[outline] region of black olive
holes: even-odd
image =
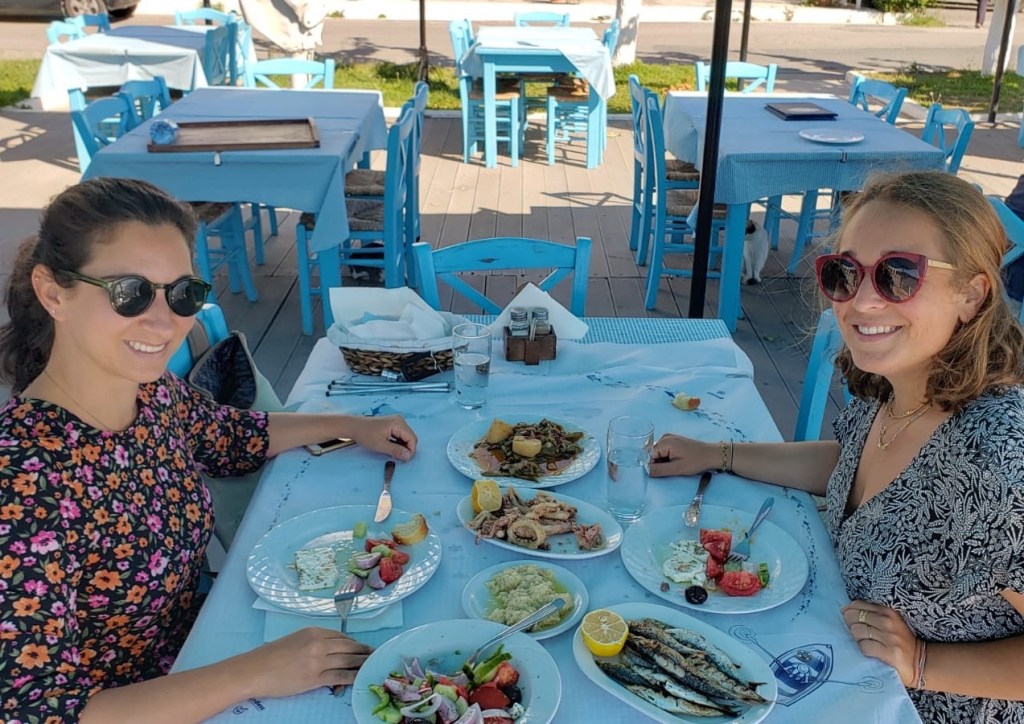
[[[693,585],[686,589],[684,594],[687,602],[696,605],[701,605],[707,600],[708,596],[706,589],[698,585]]]
[[[516,684],[509,684],[499,687],[499,690],[509,698],[511,704],[520,703],[522,699],[521,690]]]

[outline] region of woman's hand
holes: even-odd
[[[710,444],[673,434],[667,433],[658,440],[653,449],[649,471],[650,477],[659,477],[685,475],[696,475],[714,465],[708,463]]]
[[[854,638],[863,654],[879,659],[893,667],[906,687],[915,686],[917,639],[899,614],[893,609],[859,600],[855,600],[841,609],[844,622]]]
[[[398,415],[359,418],[349,436],[366,449],[386,454],[403,461],[408,461],[415,453],[418,440],[415,434],[404,418]]]

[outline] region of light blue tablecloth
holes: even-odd
[[[309,411],[405,415],[420,436],[415,460],[397,469],[392,490],[395,508],[423,512],[444,543],[442,561],[431,581],[404,601],[404,628],[463,615],[460,603],[463,586],[477,572],[496,563],[527,557],[479,542],[459,524],[454,509],[471,484],[447,462],[446,445],[453,432],[476,420],[542,412],[579,422],[602,440],[609,418],[628,412],[652,419],[657,432],[674,431],[710,440],[781,440],[757,390],[749,358],[715,325],[672,319],[678,338],[702,340],[649,345],[559,342],[557,359],[534,368],[504,361],[499,351],[494,357],[488,405],[480,412],[463,411],[446,395],[324,397],[327,382],[347,373],[341,354],[324,338],[318,342],[289,399]],[[810,578],[801,593],[787,603],[766,612],[746,615],[697,614],[701,619],[748,642],[768,660],[811,646],[830,655],[831,673],[820,686],[801,686],[798,671],[779,686],[787,695],[769,715],[768,722],[869,721],[892,723],[919,721],[903,688],[891,668],[862,656],[843,626],[838,610],[847,600],[827,535],[809,496],[720,474],[708,490],[706,502],[754,512],[768,492],[777,498],[771,519],[797,540],[810,560]],[[255,597],[246,580],[246,560],[253,545],[269,528],[306,511],[339,504],[375,504],[380,489],[383,458],[355,448],[317,458],[295,451],[282,454],[267,468],[212,591],[174,669],[193,669],[262,644],[265,613],[252,608]],[[571,632],[541,642],[557,663],[564,691],[555,722],[635,722],[640,715],[586,680],[571,656]],[[215,721],[353,722],[350,692],[338,699],[319,689],[293,698],[248,700],[216,717]],[[586,583],[592,609],[631,600],[671,605],[643,590],[627,573],[617,552],[584,561],[558,561]],[[651,480],[648,499],[652,509],[689,502],[697,484],[694,478]],[[554,491],[604,504],[605,466],[601,463],[579,480],[557,487]],[[630,339],[648,320],[589,321],[597,334],[611,334],[618,324]],[[670,405],[670,395],[681,391],[703,398],[699,411],[684,414]],[[357,635],[363,641],[377,647],[400,631],[388,629]],[[660,338],[667,327],[658,320],[651,327]]]
[[[269,118],[314,118],[319,135],[320,148],[220,152],[149,153],[149,121],[96,154],[87,170],[86,178],[105,176],[137,178],[150,181],[185,201],[253,201],[318,213],[311,245],[315,251],[338,243],[349,235],[344,199],[344,176],[366,151],[385,147],[387,134],[380,93],[373,91],[312,91],[224,88],[199,89],[171,106],[160,116],[177,122]]]
[[[68,89],[104,86],[118,86],[128,80],[149,79],[157,75],[163,76],[169,87],[186,91],[209,85],[202,63],[207,43],[218,46],[223,44],[229,31],[227,26],[125,26],[116,28],[108,33],[97,33],[61,44],[50,45],[45,53],[30,96],[39,98],[43,109],[63,109],[68,107]]]

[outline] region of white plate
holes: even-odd
[[[306,592],[297,590],[297,572],[292,567],[296,550],[332,544],[349,545],[353,551],[362,550],[363,538],[353,542],[352,529],[357,522],[364,522],[370,526],[367,538],[390,537],[390,529],[411,519],[411,513],[395,509],[384,524],[372,523],[376,506],[361,505],[333,507],[310,512],[285,521],[267,532],[254,546],[247,561],[246,572],[251,587],[264,600],[281,608],[308,615],[338,616],[333,601],[333,587]],[[432,528],[425,540],[400,548],[411,556],[402,576],[395,582],[377,591],[366,586],[356,598],[351,613],[361,613],[386,606],[409,595],[424,585],[438,568],[443,545]],[[347,561],[348,554],[339,551],[338,562]]]
[[[738,675],[748,681],[766,682],[757,691],[770,703],[748,706],[738,718],[720,717],[695,717],[674,714],[661,710],[636,696],[608,676],[596,666],[594,657],[583,643],[580,628],[576,630],[573,641],[573,654],[577,664],[585,675],[598,686],[622,701],[642,712],[652,719],[671,724],[683,722],[710,724],[733,722],[745,724],[754,724],[765,718],[774,706],[778,695],[777,682],[768,664],[755,652],[727,634],[712,626],[679,611],[660,605],[645,603],[625,603],[606,607],[628,620],[647,617],[657,619],[676,627],[689,629],[704,636],[710,643],[720,648],[736,663],[742,665]],[[595,702],[593,706],[598,707],[600,702]]]
[[[422,666],[440,672],[457,672],[466,657],[482,643],[506,627],[494,622],[471,619],[457,619],[429,623],[401,633],[377,648],[361,667],[353,684],[352,707],[356,720],[362,724],[381,724],[372,713],[378,702],[377,696],[368,689],[371,684],[382,684],[392,671],[401,670],[404,658],[418,658]],[[518,721],[531,724],[546,724],[553,719],[561,699],[561,682],[557,666],[549,653],[538,643],[522,633],[516,633],[504,641],[505,650],[512,655],[511,662],[520,673],[519,685],[527,713]]]
[[[681,539],[699,539],[700,528],[730,530],[736,539],[753,520],[755,513],[705,504],[702,508],[699,526],[692,528],[685,527],[682,517],[687,506],[675,506],[662,509],[644,516],[628,528],[622,546],[621,555],[627,571],[647,590],[674,604],[712,613],[748,613],[769,609],[788,601],[802,589],[808,577],[808,562],[803,550],[793,538],[769,520],[763,522],[752,537],[750,563],[767,562],[771,581],[767,587],[750,597],[733,597],[720,592],[710,592],[707,601],[700,605],[688,604],[683,594],[689,584],[676,584],[662,574],[662,565],[670,554],[670,544]],[[662,591],[662,584],[668,583],[668,590]]]
[[[601,447],[594,435],[575,423],[546,415],[510,415],[499,418],[477,421],[462,428],[453,434],[447,446],[447,455],[453,466],[461,473],[472,479],[484,477],[479,465],[471,455],[476,443],[483,439],[493,419],[502,419],[510,424],[523,423],[536,423],[546,419],[559,424],[568,432],[582,431],[584,435],[579,442],[583,450],[571,464],[556,475],[541,476],[537,482],[512,477],[488,476],[500,484],[512,484],[519,487],[538,488],[552,487],[573,481],[581,477],[595,467],[601,456]]]
[[[600,524],[605,544],[601,549],[584,551],[579,549],[573,532],[548,537],[549,550],[533,550],[511,544],[502,539],[492,538],[480,538],[486,542],[519,554],[551,559],[582,559],[602,556],[617,549],[623,540],[623,531],[621,526],[608,512],[585,501],[567,496],[552,493],[556,500],[563,501],[577,508],[577,523],[585,525]],[[475,536],[476,532],[468,528],[468,523],[475,517],[470,496],[466,496],[459,503],[457,509],[458,518],[470,534]],[[532,500],[534,496],[523,490],[519,497],[525,501]]]
[[[819,143],[830,144],[848,144],[860,142],[866,137],[863,134],[858,132],[840,129],[826,128],[811,128],[800,130],[798,134],[802,138]]]
[[[494,606],[493,596],[486,584],[492,577],[506,569],[524,565],[534,565],[542,569],[550,570],[554,574],[556,586],[560,585],[571,596],[573,608],[557,625],[535,632],[526,632],[528,636],[537,640],[553,637],[569,629],[581,619],[588,606],[589,600],[586,588],[580,579],[564,568],[550,562],[527,560],[518,560],[498,564],[481,571],[468,582],[463,591],[462,598],[462,608],[468,616],[485,620]]]

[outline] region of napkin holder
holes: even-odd
[[[557,336],[553,328],[547,334],[535,334],[533,339],[527,336],[512,336],[510,327],[504,326],[504,348],[506,361],[521,361],[528,365],[537,365],[542,360],[552,360],[556,358]]]

